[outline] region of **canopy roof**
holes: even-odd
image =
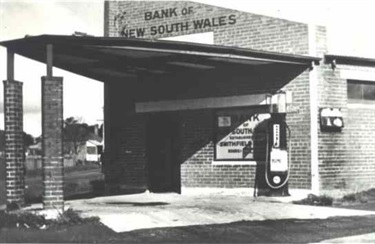
[[[319,58],[239,48],[166,41],[159,41],[140,39],[128,39],[113,37],[70,36],[52,35],[41,35],[1,42],[0,44],[15,53],[46,64],[47,44],[53,44],[53,66],[81,75],[101,81],[116,80],[124,80],[128,77],[135,77],[146,74],[158,76],[178,73],[182,71],[195,71],[218,70],[231,72],[232,68],[247,70],[250,67],[264,67],[268,65],[274,67],[278,65],[292,69],[304,70],[314,63],[319,64]]]

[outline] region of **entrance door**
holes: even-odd
[[[147,130],[147,147],[148,169],[148,174],[149,190],[152,192],[174,192],[181,193],[180,170],[180,164],[178,160],[179,146],[179,121],[176,114],[171,114],[163,113],[161,114],[156,114],[150,115]]]

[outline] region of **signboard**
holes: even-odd
[[[215,160],[232,160],[236,161],[247,160],[254,160],[254,143],[253,138],[254,130],[257,126],[259,124],[266,119],[270,118],[270,114],[253,112],[246,110],[237,109],[221,113],[217,115],[216,139],[215,152]]]
[[[135,18],[141,18],[143,24],[139,26],[129,26],[132,16],[130,12],[122,11],[115,15],[113,21],[115,28],[117,28],[120,36],[128,38],[139,38],[151,35],[151,36],[155,36],[167,34],[196,31],[200,31],[217,27],[235,25],[237,22],[237,17],[235,13],[210,17],[208,18],[201,14],[200,15],[199,9],[195,9],[193,6],[180,7],[166,8],[145,11]]]
[[[230,127],[231,125],[231,117],[229,116],[219,116],[218,119],[218,126],[221,127]]]

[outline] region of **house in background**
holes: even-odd
[[[69,142],[65,142],[64,145],[65,149],[64,150],[65,153],[64,158],[64,167],[73,167],[79,164],[80,165],[87,163],[85,162],[94,163],[100,163],[100,159],[103,148],[103,140],[100,134],[100,130],[99,125],[93,125],[89,126],[89,130],[86,141],[80,142],[78,146],[77,153],[76,157],[72,157],[72,146]],[[42,144],[40,141],[35,144],[31,145],[27,148],[25,153],[26,159],[26,169],[31,170],[42,169]]]
[[[85,156],[86,154],[85,160],[89,162],[96,162],[100,163],[101,157],[101,155],[103,151],[103,140],[99,141],[95,140],[87,140],[85,146]]]
[[[41,156],[42,152],[42,147],[41,142],[39,142],[37,143],[29,146],[26,151],[26,156]]]

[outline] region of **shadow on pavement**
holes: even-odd
[[[137,207],[140,207],[145,206],[143,207],[152,206],[161,206],[168,205],[171,203],[161,202],[105,202],[105,204],[110,205],[129,205]]]

